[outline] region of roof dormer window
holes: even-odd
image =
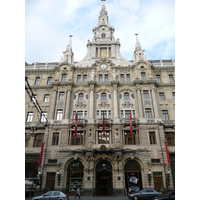
[[[102,36],[102,38],[105,38],[105,33],[103,33]]]

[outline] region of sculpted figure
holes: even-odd
[[[116,81],[117,76],[116,71],[117,70],[113,69],[113,80]]]
[[[94,81],[95,72],[94,69],[92,69],[91,74],[91,81]]]

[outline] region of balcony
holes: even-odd
[[[162,120],[163,125],[167,127],[171,127],[175,126],[175,120]]]
[[[122,124],[125,125],[130,125],[130,118],[122,118],[121,121]],[[139,122],[139,119],[136,118],[132,118],[132,124],[135,124]]]
[[[87,120],[85,119],[78,119],[78,126],[83,126],[87,124]],[[74,127],[75,125],[75,119],[71,119],[70,123],[71,127]]]
[[[112,124],[113,122],[113,120],[109,118],[104,118],[104,124]],[[103,119],[102,118],[96,119],[95,125],[96,124],[101,125],[103,124]]]

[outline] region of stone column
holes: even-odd
[[[154,112],[155,116],[153,117],[158,118],[159,118],[158,107],[157,101],[156,98],[155,88],[153,87],[151,90],[152,94],[152,98],[153,102]]]
[[[66,119],[67,124],[69,121],[69,115],[70,107],[71,93],[71,89],[68,89],[67,92],[67,100],[66,104],[65,113],[64,119]]]
[[[98,57],[100,57],[100,47],[98,47]]]
[[[71,145],[71,142],[72,138],[71,140],[72,136],[72,131],[69,131],[69,135],[70,133],[69,138],[69,145]]]
[[[107,47],[107,57],[109,57],[109,47]]]
[[[143,115],[142,102],[141,95],[140,88],[135,89],[137,90],[138,101],[139,109],[139,116],[140,118],[144,118]]]
[[[56,105],[57,91],[57,87],[54,87],[53,89],[53,93],[51,101],[51,106],[50,111],[49,120],[53,120],[54,118],[54,114]]]

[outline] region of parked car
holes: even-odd
[[[32,198],[32,200],[45,200],[49,199],[54,200],[69,200],[68,196],[63,193],[64,192],[56,191],[49,191],[44,194],[40,196],[35,196],[37,197]]]
[[[140,190],[139,192],[129,194],[129,199],[134,200],[156,200],[159,198],[157,197],[161,197],[163,196],[161,192],[157,192],[156,190],[152,189],[142,189],[144,190]]]
[[[175,200],[175,190],[173,190],[169,192],[162,197],[158,198],[158,200],[166,200],[164,199],[171,200]]]

